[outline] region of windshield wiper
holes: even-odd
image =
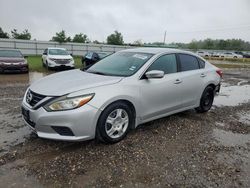
[[[108,75],[106,74],[101,72],[95,71],[86,71],[86,72],[100,75]]]

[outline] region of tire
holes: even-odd
[[[237,56],[234,56],[234,58],[237,58]]]
[[[126,103],[122,102],[115,102],[110,105],[104,109],[104,110],[100,116],[97,125],[96,132],[96,136],[97,140],[101,141],[101,142],[113,144],[118,142],[125,138],[130,129],[135,121],[135,118],[131,109]]]
[[[49,68],[48,63],[46,60],[46,65],[45,66],[47,70],[50,70],[50,66]]]
[[[203,92],[202,96],[200,100],[200,104],[199,107],[195,108],[195,110],[199,113],[203,113],[209,111],[211,109],[214,99],[214,88],[211,86],[207,86]]]
[[[42,66],[45,68],[46,67],[43,61],[43,58],[42,60]]]

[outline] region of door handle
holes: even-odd
[[[206,77],[206,74],[202,73],[201,74],[200,76],[202,77]]]
[[[183,82],[179,79],[176,79],[174,83],[175,84],[179,84]]]

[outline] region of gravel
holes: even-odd
[[[116,144],[110,145],[99,143],[94,140],[76,143],[55,141],[40,139],[25,126],[20,116],[20,105],[24,92],[28,86],[29,78],[13,82],[13,75],[6,75],[4,83],[0,82],[0,182],[3,187],[108,187],[250,187],[250,129],[249,122],[250,102],[245,100],[232,106],[230,101],[226,104],[215,106],[208,113],[198,114],[193,109],[139,126],[136,130],[132,130],[124,140]],[[250,84],[250,70],[229,70],[225,70],[224,87],[230,87],[235,86],[242,87]],[[8,81],[8,76],[12,77]]]

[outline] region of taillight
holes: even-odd
[[[216,69],[216,73],[222,78],[223,74],[222,70],[218,69],[217,71]]]

